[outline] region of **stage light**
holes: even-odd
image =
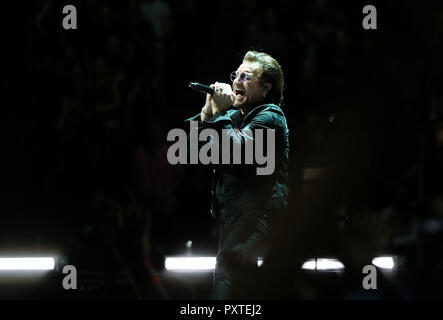
[[[55,263],[53,257],[7,257],[9,258],[4,257],[0,257],[0,270],[5,271],[31,270],[53,270]]]
[[[212,271],[215,269],[216,261],[216,257],[190,257],[185,256],[181,257],[165,257],[165,268],[167,271],[180,272],[199,272]],[[260,267],[263,263],[263,258],[258,258],[257,262],[257,266]]]
[[[335,259],[321,258],[317,258],[319,259],[310,259],[303,263],[303,264],[301,268],[305,270],[310,270],[329,271],[333,271],[340,270],[345,268],[344,266],[339,260]]]
[[[393,269],[394,267],[395,266],[393,257],[387,256],[385,257],[377,257],[372,260],[372,264],[382,269]]]
[[[315,270],[316,268],[316,263],[315,259],[311,259],[307,261],[303,263],[303,264],[301,268],[305,270]]]
[[[335,259],[318,258],[316,262],[316,269],[319,270],[339,270],[344,269],[344,266],[339,260]]]
[[[165,262],[165,269],[169,271],[184,272],[198,272],[214,270],[216,262],[216,257],[166,257]]]
[[[263,258],[258,258],[257,262],[257,266],[260,267],[261,267],[261,266],[263,263]]]

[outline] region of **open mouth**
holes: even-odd
[[[236,89],[235,92],[236,97],[243,97],[245,93],[243,90]]]

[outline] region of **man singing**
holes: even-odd
[[[214,277],[213,299],[229,299],[236,297],[234,275],[241,275],[243,265],[250,262],[257,264],[258,257],[264,257],[277,221],[283,217],[286,211],[289,191],[288,166],[289,158],[289,133],[285,116],[282,109],[284,81],[281,67],[275,59],[263,52],[250,51],[244,56],[243,63],[231,75],[232,85],[218,82],[211,85],[215,94],[206,96],[206,102],[200,114],[186,121],[199,121],[198,130],[209,128],[228,136],[235,150],[235,145],[245,151],[245,144],[254,141],[257,129],[268,133],[273,130],[275,141],[275,149],[267,151],[276,153],[267,156],[275,157],[275,167],[272,173],[264,175],[256,174],[255,165],[241,164],[220,164],[215,168],[212,196],[212,214],[219,224],[219,249]],[[220,153],[225,152],[221,148]]]

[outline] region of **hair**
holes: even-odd
[[[248,51],[243,58],[243,62],[256,62],[260,64],[263,68],[263,72],[261,78],[262,83],[268,83],[273,84],[266,98],[269,101],[273,103],[278,105],[282,105],[283,101],[284,82],[282,69],[280,65],[277,60],[272,57],[268,54],[263,52],[252,51]]]

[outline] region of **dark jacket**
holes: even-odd
[[[220,135],[228,134],[232,144],[241,145],[243,155],[245,142],[254,140],[254,129],[275,129],[275,168],[273,173],[269,175],[257,175],[256,169],[258,165],[237,164],[220,164],[215,166],[212,192],[213,196],[211,214],[215,217],[219,217],[223,223],[232,224],[239,215],[252,211],[266,211],[268,215],[275,211],[283,212],[286,210],[289,192],[288,168],[289,164],[289,132],[284,114],[280,107],[273,104],[265,104],[256,107],[243,117],[239,109],[231,109],[215,115],[210,120],[199,122],[198,131],[207,128],[215,129]],[[200,121],[200,114],[186,120],[187,121]],[[245,129],[251,129],[252,135]],[[262,143],[266,144],[266,137]],[[227,129],[223,133],[222,129]]]

